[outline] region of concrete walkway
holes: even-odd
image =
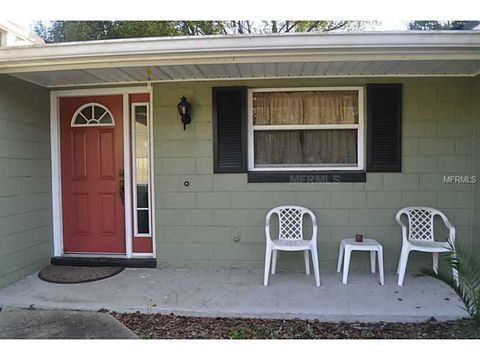
[[[137,339],[136,335],[118,321],[112,316],[106,313],[79,311],[53,310],[35,310],[13,309],[3,309],[0,313],[0,339]]]
[[[47,309],[99,310],[103,308],[120,312],[153,312],[203,316],[229,316],[279,318],[303,318],[333,321],[419,321],[434,317],[438,320],[456,319],[467,316],[460,300],[450,288],[439,281],[426,277],[407,277],[403,287],[396,286],[396,274],[386,274],[385,285],[379,286],[377,274],[351,272],[348,285],[341,284],[341,274],[321,272],[322,287],[315,288],[313,276],[300,273],[279,273],[270,278],[270,286],[263,287],[263,275],[261,270],[231,269],[127,269],[114,277],[90,283],[65,285],[47,283],[32,275],[10,286],[0,290],[0,306]]]

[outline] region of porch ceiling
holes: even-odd
[[[356,33],[229,36],[139,39],[126,39],[109,41],[56,44],[0,49],[0,73],[7,73],[24,80],[51,88],[73,86],[175,81],[315,77],[426,76],[475,76],[480,74],[480,32],[406,32],[402,33]]]
[[[84,69],[13,73],[15,77],[47,87],[55,87],[100,84],[121,84],[134,82],[141,83],[150,81],[155,82],[199,80],[280,78],[313,77],[398,76],[467,76],[480,72],[480,61],[476,60],[436,61],[343,61],[321,62],[280,62],[264,63],[180,65],[146,66],[93,69]]]

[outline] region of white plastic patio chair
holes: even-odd
[[[438,270],[439,253],[449,252],[454,251],[450,244],[454,245],[455,241],[455,227],[449,221],[445,214],[438,210],[428,207],[406,207],[397,212],[396,219],[397,223],[402,227],[402,249],[397,271],[398,276],[398,286],[402,286],[404,281],[407,266],[408,258],[410,251],[431,252],[433,257],[433,269],[437,274]],[[449,231],[449,241],[440,242],[434,240],[434,220],[435,216],[439,216]],[[402,215],[406,215],[408,222],[408,227],[402,220]],[[458,273],[453,269],[453,273],[458,282]]]
[[[304,207],[291,205],[277,207],[270,210],[266,217],[265,229],[266,239],[265,274],[264,275],[264,285],[268,286],[270,268],[271,266],[271,275],[275,274],[277,259],[277,251],[304,251],[304,257],[306,274],[310,275],[309,252],[311,252],[314,270],[316,287],[320,286],[320,281],[319,266],[317,248],[317,228],[316,217],[312,211]],[[312,238],[309,240],[303,240],[303,217],[308,214],[311,218],[313,228],[312,233]],[[270,221],[273,214],[277,214],[279,227],[278,234],[278,239],[272,239],[270,232]],[[271,261],[273,254],[273,262]]]

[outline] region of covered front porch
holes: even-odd
[[[445,176],[472,177],[478,167],[478,108],[476,100],[480,91],[478,33],[457,34],[336,34],[240,38],[225,37],[111,41],[106,43],[64,44],[1,50],[0,63],[4,131],[5,184],[0,193],[6,199],[0,213],[5,225],[0,245],[0,287],[13,282],[45,266],[52,256],[114,254],[130,260],[146,258],[157,260],[161,270],[127,270],[113,278],[83,285],[53,285],[42,282],[33,275],[0,291],[0,305],[127,311],[162,311],[216,316],[221,315],[279,317],[308,317],[335,320],[365,319],[376,320],[447,318],[465,316],[456,297],[444,285],[427,278],[408,278],[404,288],[396,287],[396,274],[386,274],[386,286],[379,286],[375,275],[351,272],[349,285],[341,285],[340,275],[333,273],[340,239],[360,233],[377,240],[385,247],[385,267],[388,272],[397,267],[401,244],[401,231],[394,217],[401,207],[419,205],[442,209],[457,229],[457,238],[477,250],[478,198],[477,184],[445,182]],[[238,152],[241,169],[218,171],[216,108],[212,97],[217,88],[242,88],[253,104],[253,92],[268,89],[352,89],[362,93],[369,85],[401,85],[403,89],[401,137],[395,137],[403,150],[396,151],[397,168],[370,171],[358,160],[359,176],[354,183],[348,175],[339,181],[324,181],[320,170],[314,178],[255,178],[247,165],[255,146],[252,139],[243,141]],[[103,249],[64,251],[61,209],[60,157],[56,96],[124,96],[117,105],[118,118],[131,116],[129,96],[149,93],[148,101],[142,99],[150,117],[151,202],[150,245],[147,250],[130,245],[133,222],[128,203],[135,195],[128,188],[129,146],[124,146],[123,168],[109,169],[117,177],[112,194],[128,210],[119,214],[119,243],[126,246],[118,251]],[[269,209],[284,204],[294,204],[312,208],[319,220],[318,241],[322,286],[316,289],[312,278],[298,273],[281,273],[273,278],[269,288],[263,287],[261,269],[265,253],[264,220]],[[193,121],[185,129],[180,121],[177,104],[184,95],[193,105]],[[367,158],[368,126],[359,132],[357,146],[359,157]],[[239,118],[237,135],[253,124],[252,106],[243,106],[237,114],[249,112],[252,121]],[[430,256],[412,256],[410,270],[430,262]],[[284,270],[298,267],[297,257],[279,259]],[[129,144],[129,126],[124,126],[123,143]],[[73,113],[65,117],[67,126],[72,126]],[[188,265],[196,270],[174,270]],[[96,220],[97,212],[87,214]]]
[[[400,288],[396,284],[396,274],[387,272],[384,286],[379,285],[377,276],[368,272],[352,272],[346,285],[341,283],[341,274],[322,271],[322,287],[315,287],[313,277],[297,272],[281,272],[272,276],[268,287],[262,286],[263,271],[236,268],[210,269],[163,268],[159,269],[126,269],[114,277],[90,283],[61,285],[44,282],[35,274],[0,290],[0,307],[12,307],[44,309],[107,310],[121,312],[157,313],[213,317],[222,316],[292,319],[318,319],[322,321],[423,321],[433,317],[438,320],[460,319],[467,316],[460,300],[451,289],[439,281],[426,277],[409,276],[406,280],[406,285]]]

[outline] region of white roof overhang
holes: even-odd
[[[49,44],[0,49],[0,73],[6,73],[43,86],[54,87],[176,81],[263,78],[398,76],[477,76],[480,72],[480,31],[464,31],[458,32],[440,31],[436,32],[406,32],[320,33],[300,33],[292,34],[149,38]]]

